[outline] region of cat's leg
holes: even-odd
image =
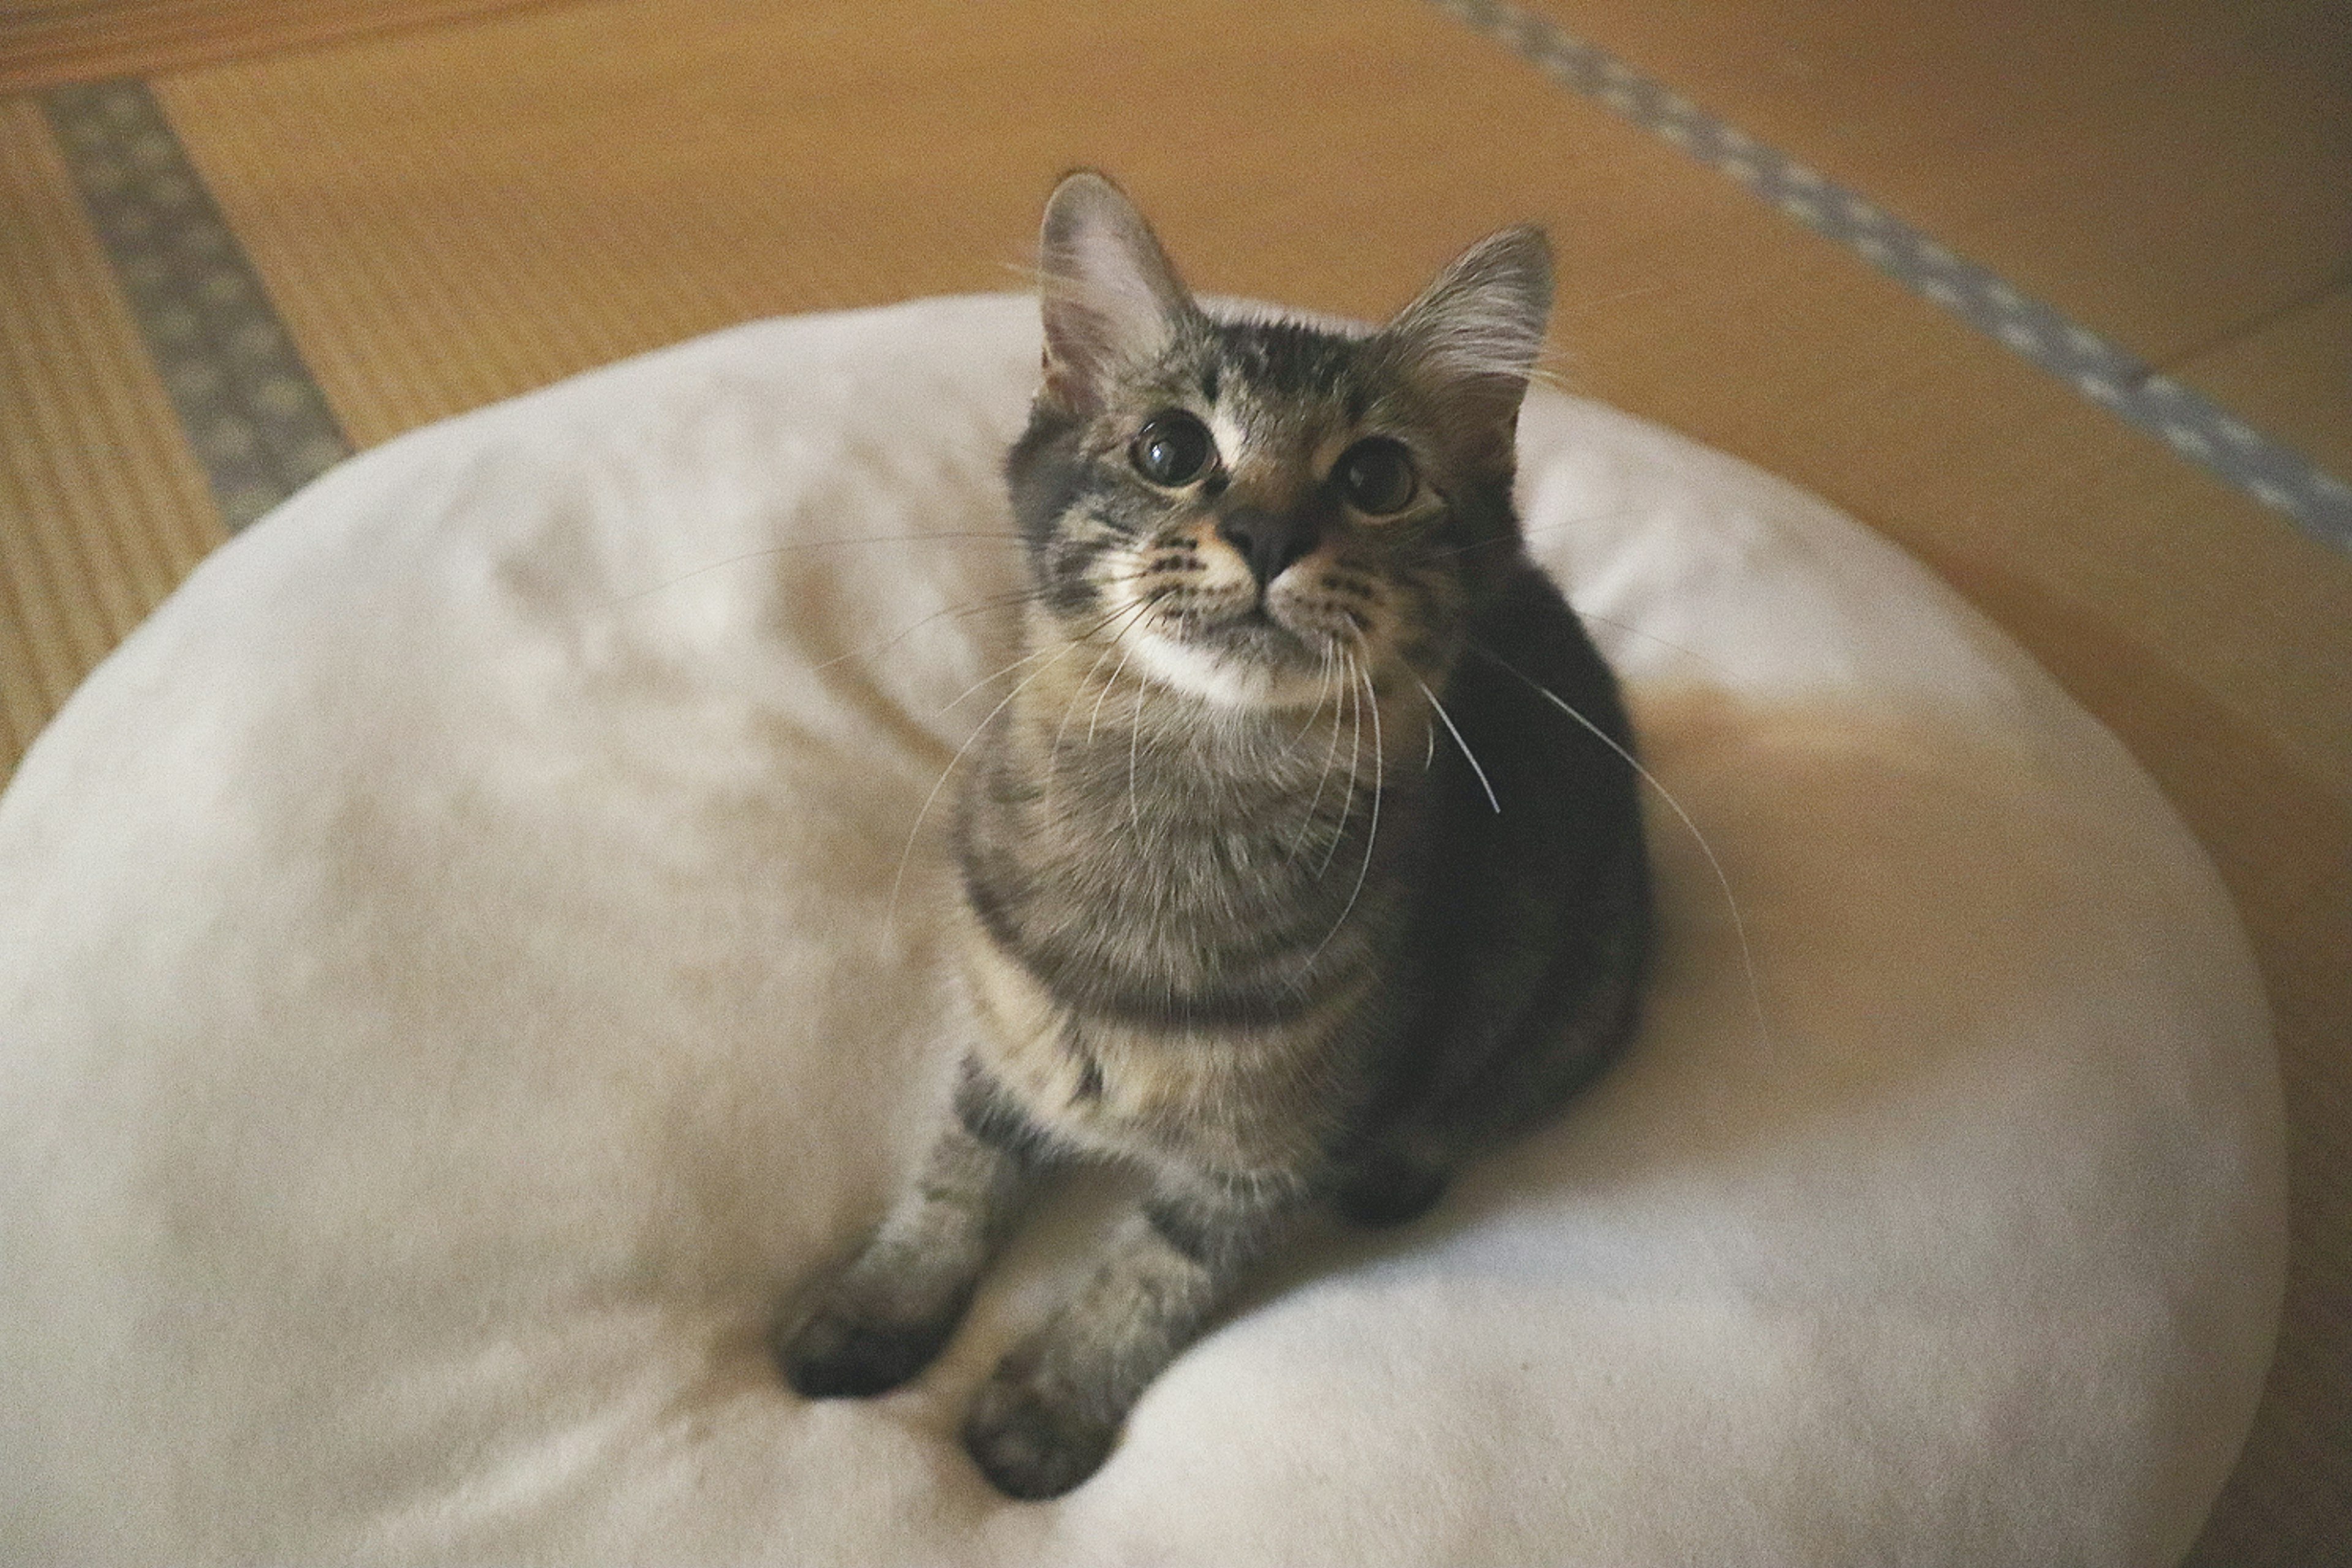
[[[963,1426],[964,1444],[988,1479],[1003,1493],[1024,1500],[1057,1497],[1088,1478],[1107,1456],[1129,1411],[1149,1384],[1191,1342],[1230,1294],[1242,1271],[1286,1229],[1304,1205],[1305,1192],[1284,1184],[1278,1193],[1213,1188],[1156,1194],[1126,1216],[1114,1233],[1107,1257],[1084,1288],[1045,1326],[1007,1354],[976,1397]]]
[[[1450,1185],[1455,1156],[1436,1136],[1401,1129],[1360,1151],[1349,1160],[1332,1191],[1332,1206],[1350,1224],[1369,1228],[1383,1228],[1409,1223],[1433,1208]]]
[[[1443,1196],[1454,1173],[1468,1157],[1541,1123],[1604,1071],[1633,1035],[1640,1018],[1640,984],[1648,945],[1648,910],[1638,847],[1620,858],[1617,921],[1583,944],[1563,949],[1547,973],[1534,980],[1514,977],[1499,995],[1468,990],[1471,1002],[1429,1022],[1435,1038],[1423,1049],[1433,1066],[1407,1104],[1389,1107],[1339,1158],[1332,1205],[1344,1219],[1362,1226],[1383,1227],[1417,1219]],[[1477,1026],[1515,1002],[1519,1016],[1503,1032]]]
[[[899,1198],[861,1252],[817,1292],[814,1310],[801,1321],[779,1323],[772,1347],[789,1384],[805,1397],[824,1398],[875,1394],[907,1382],[931,1361],[960,1321],[1045,1150],[1036,1131],[975,1065],[967,1061],[952,1110],[929,1151],[915,1183]]]

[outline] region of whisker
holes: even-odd
[[[882,652],[920,628],[944,617],[989,614],[1042,599],[1042,595],[1034,590],[1024,589],[991,595],[977,601],[943,607],[901,627],[880,641],[854,647],[830,657],[810,667],[812,672],[821,671],[847,660]]]
[[[1328,870],[1352,815],[1352,805],[1358,773],[1362,728],[1362,708],[1360,696],[1354,683],[1355,662],[1352,654],[1343,655],[1350,681],[1349,691],[1353,724],[1350,739],[1350,763],[1339,826],[1316,873],[1318,879]]]
[[[1049,815],[1051,799],[1057,780],[1063,741],[1086,686],[1092,683],[1102,664],[1119,645],[1115,641],[1104,646],[1066,703],[1064,714],[1056,729],[1048,752],[1048,773],[1045,787]]]
[[[1623,507],[1602,512],[1580,515],[1553,521],[1533,528],[1522,526],[1518,535],[1522,539],[1570,528],[1604,521],[1631,515],[1640,510],[1640,507]],[[1465,544],[1441,547],[1422,552],[1416,559],[1425,562],[1465,553],[1482,549],[1507,549],[1512,542],[1508,535]]]
[[[1366,847],[1357,878],[1349,897],[1334,924],[1301,966],[1309,970],[1319,954],[1338,934],[1361,894],[1375,851],[1384,784],[1383,770],[1383,751],[1378,700],[1369,675],[1369,663],[1357,663],[1351,659],[1351,664],[1365,690],[1366,700],[1371,710],[1375,735],[1374,754],[1375,774]]]
[[[1562,711],[1623,759],[1669,805],[1703,852],[1720,887],[1732,919],[1759,1036],[1767,1050],[1771,1048],[1772,1039],[1761,998],[1760,983],[1744,917],[1729,879],[1714,849],[1687,811],[1665,786],[1628,750],[1559,696],[1490,650],[1474,642],[1466,646],[1513,675]]]
[[[938,711],[942,715],[960,704],[975,691],[1027,663],[1054,650],[1048,648],[1034,651],[1022,657],[974,682]],[[1074,643],[1084,641],[1127,610],[1129,606],[1122,606],[1114,610],[1070,640]],[[1111,583],[1134,580],[1114,578]]]
[[[1316,789],[1302,816],[1299,830],[1286,856],[1286,864],[1295,859],[1312,829],[1317,810],[1336,761],[1337,745],[1341,725],[1341,716],[1338,700],[1341,689],[1334,685],[1331,690],[1333,700],[1333,715],[1331,724],[1331,739],[1325,762],[1318,774]],[[1339,652],[1335,645],[1327,645],[1324,653],[1325,680],[1329,680],[1328,673],[1334,655]]]
[[[1580,618],[1602,624],[1682,655],[1719,672],[1731,673],[1727,667],[1686,647],[1659,637],[1642,627],[1571,605]],[[1520,536],[1524,538],[1627,516],[1641,509],[1629,507],[1559,520],[1532,528],[1522,527]],[[1507,545],[1508,540],[1494,540],[1462,545],[1440,547],[1421,552],[1415,561],[1423,563],[1486,548],[1500,548]]]
[[[1117,686],[1132,654],[1133,645],[1127,645],[1121,648],[1121,657],[1111,676],[1098,693],[1090,713],[1087,739],[1089,750],[1094,746],[1102,707],[1108,695]]]
[[[1137,850],[1139,854],[1144,847],[1143,831],[1140,820],[1139,805],[1137,784],[1138,761],[1143,707],[1148,689],[1148,682],[1139,681],[1133,716],[1131,721],[1129,767],[1130,817],[1135,831]]]
[[[1736,676],[1736,670],[1689,647],[1655,635],[1640,626],[1571,605],[1580,619],[1603,625],[1682,655],[1720,674]]]
[[[1120,661],[1097,696],[1090,714],[1087,739],[1089,750],[1094,744],[1103,703],[1120,679],[1134,649],[1134,645],[1129,643],[1122,647]],[[1139,600],[1134,607],[1138,610],[1137,619],[1140,619],[1140,613],[1150,607],[1150,601]],[[1127,628],[1123,626],[1114,638],[1122,636]]]
[[[976,691],[1018,668],[1041,658],[1047,658],[1066,649],[1069,645],[1058,644],[1027,653],[973,682],[939,710],[936,716],[942,716],[951,710]]]
[[[619,595],[606,603],[604,608],[614,608],[667,590],[707,574],[735,565],[799,551],[840,546],[957,540],[986,540],[1015,543],[1024,542],[1021,534],[999,531],[957,531],[874,536],[860,536],[780,543],[715,561],[659,583]]]
[[[1366,706],[1370,711],[1373,722],[1375,777],[1371,796],[1371,813],[1368,831],[1366,854],[1355,888],[1341,916],[1342,923],[1360,893],[1373,855],[1384,791],[1384,746],[1377,692],[1370,677],[1370,661],[1368,656],[1357,668],[1364,687]]]
[[[1477,777],[1496,815],[1502,814],[1499,803],[1487,775],[1446,709],[1426,684],[1415,676],[1415,682],[1436,712]]]
[[[997,715],[1018,696],[1025,687],[1053,667],[1051,659],[1018,682],[978,724],[953,755],[926,797],[910,829],[898,863],[886,912],[885,929],[886,936],[895,929],[895,913],[911,854],[931,806],[949,778]],[[1055,650],[1057,657],[1076,645],[1066,645]]]
[[[1323,702],[1337,694],[1330,679],[1332,659],[1330,646],[1327,643],[1320,653],[1318,677],[1318,700],[1285,747],[1282,754],[1285,761],[1295,753],[1298,746],[1304,742],[1319,718]]]

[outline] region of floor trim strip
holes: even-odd
[[[1437,8],[1511,50],[1555,82],[1680,148],[1700,164],[1734,179],[1793,220],[1839,243],[1923,298],[1946,309],[2095,402],[2335,547],[2352,552],[2352,488],[2114,342],[2024,295],[1990,269],[1955,254],[1865,199],[1749,137],[1608,54],[1507,0],[1430,0]]]
[[[119,80],[54,88],[39,97],[84,205],[229,530],[249,524],[352,449],[248,260],[151,91],[142,81]]]

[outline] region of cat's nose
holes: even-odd
[[[1242,507],[1219,519],[1219,534],[1245,558],[1261,591],[1286,567],[1310,552],[1317,542],[1317,528],[1311,518]]]

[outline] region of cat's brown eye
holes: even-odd
[[[1203,472],[1214,450],[1211,433],[1199,418],[1180,410],[1171,410],[1154,416],[1144,425],[1130,447],[1130,458],[1138,472],[1156,485],[1173,488],[1189,483]]]
[[[1387,437],[1371,437],[1357,443],[1343,454],[1335,468],[1341,490],[1349,506],[1370,516],[1386,516],[1403,510],[1414,500],[1418,479],[1410,455],[1401,444]]]

